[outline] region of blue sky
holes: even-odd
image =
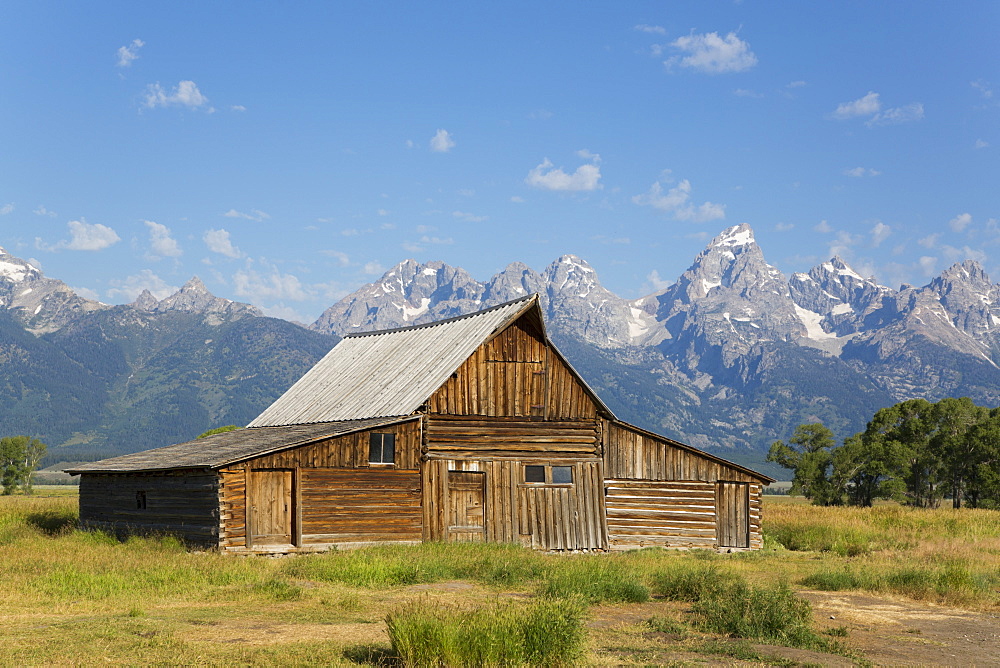
[[[270,314],[311,322],[329,305],[403,259],[442,260],[484,280],[514,260],[541,270],[562,253],[575,253],[593,264],[607,288],[624,297],[639,297],[673,282],[711,237],[729,225],[750,223],[770,263],[790,275],[839,254],[860,271],[892,286],[924,283],[958,260],[976,258],[1000,281],[1000,168],[1000,2],[745,2],[266,3],[92,3],[6,2],[0,27],[0,245],[89,297],[112,303],[130,302],[143,287],[163,298],[195,274],[217,295],[257,304]]]

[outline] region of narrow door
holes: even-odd
[[[448,540],[455,542],[472,542],[485,540],[485,472],[448,471]]]
[[[749,484],[736,482],[718,482],[717,486],[716,505],[717,532],[719,547],[749,548]]]
[[[292,544],[292,528],[293,506],[292,482],[293,476],[291,470],[252,470],[250,477],[250,484],[248,485],[250,513],[250,526],[252,534],[252,545],[256,546]]]

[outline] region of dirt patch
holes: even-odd
[[[954,609],[922,602],[852,593],[801,591],[801,595],[812,603],[819,630],[846,626],[848,631],[845,643],[855,648],[874,663],[884,665],[1000,665],[1000,615]]]
[[[188,641],[224,643],[239,643],[256,646],[308,641],[335,641],[348,644],[388,643],[388,638],[384,625],[357,623],[335,624],[233,623],[223,621],[209,625],[193,624],[191,628],[178,633],[178,637]]]

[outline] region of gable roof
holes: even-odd
[[[471,314],[417,326],[347,335],[330,352],[247,426],[257,427],[351,420],[412,414],[483,344],[533,308],[546,343],[554,348],[545,333],[537,294],[533,294]],[[611,412],[570,366],[577,379],[585,388],[601,411],[613,417]]]
[[[182,443],[107,459],[65,470],[69,474],[113,472],[160,471],[178,469],[220,468],[237,462],[328,438],[415,419],[410,417],[395,417],[316,424],[295,425],[234,430]]]

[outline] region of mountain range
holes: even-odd
[[[48,439],[64,459],[105,456],[184,440],[214,425],[248,422],[345,334],[419,324],[467,313],[531,293],[540,294],[551,337],[596,391],[625,420],[746,463],[759,464],[771,440],[787,437],[798,423],[821,420],[842,438],[860,430],[877,409],[905,399],[968,396],[983,406],[1000,404],[1000,290],[975,260],[954,265],[925,286],[893,289],[860,275],[839,257],[789,277],[767,262],[748,225],[738,225],[719,233],[670,287],[639,299],[622,299],[602,286],[596,271],[581,258],[565,254],[539,273],[517,261],[483,283],[446,263],[406,260],[330,307],[308,328],[262,315],[256,307],[214,297],[196,277],[175,294],[160,301],[146,291],[131,305],[109,306],[81,298],[68,287],[0,249],[0,363],[5,372],[0,397],[8,408],[0,418],[2,433],[31,433]]]

